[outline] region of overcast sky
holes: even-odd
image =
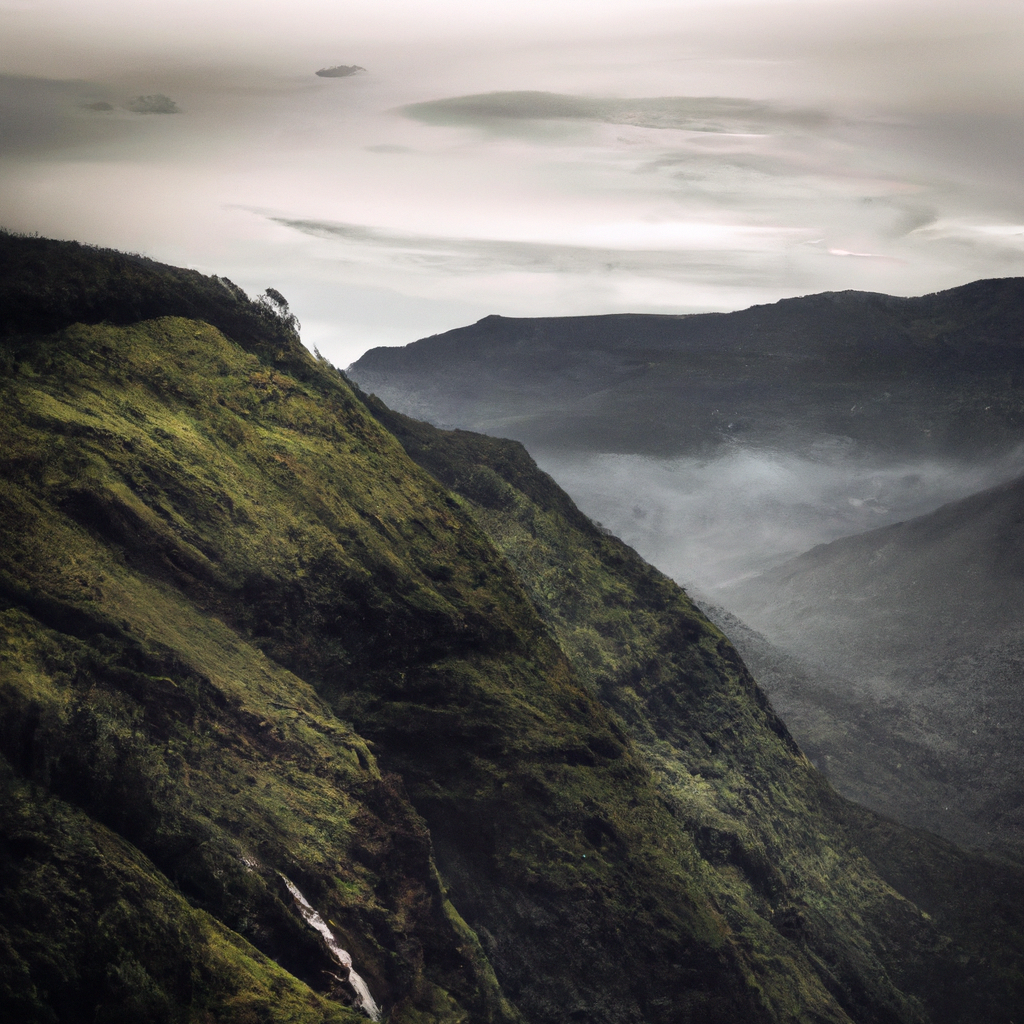
[[[623,311],[684,312],[733,309],[790,295],[849,288],[915,295],[985,277],[1024,274],[1024,5],[1020,2],[913,3],[900,0],[782,2],[571,0],[294,0],[289,4],[207,0],[0,0],[0,223],[7,228],[109,245],[230,277],[253,293],[273,284],[289,298],[307,339],[341,367],[375,344],[400,344],[495,313],[525,316]],[[314,71],[339,64],[366,68],[350,77],[318,78]]]

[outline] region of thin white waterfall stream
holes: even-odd
[[[357,1004],[373,1021],[381,1021],[381,1012],[362,977],[353,969],[351,955],[339,946],[326,922],[309,903],[299,889],[285,876],[281,874],[282,879],[295,900],[305,921],[323,937],[332,955],[340,966],[344,967],[349,975],[347,979],[357,996]]]

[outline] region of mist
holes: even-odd
[[[814,460],[790,453],[738,447],[722,457],[706,460],[687,458],[660,459],[630,454],[569,455],[542,451],[533,453],[542,469],[550,473],[585,512],[685,587],[730,603],[730,592],[719,589],[765,571],[817,545],[922,515],[944,504],[1024,473],[1024,450],[974,466],[940,459],[886,465],[859,460]]]

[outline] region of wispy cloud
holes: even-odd
[[[761,133],[781,126],[820,127],[830,118],[822,111],[794,109],[775,104],[740,98],[667,96],[658,98],[596,98],[537,91],[514,91],[469,95],[406,105],[398,109],[404,116],[432,125],[471,126],[493,131],[509,130],[513,123],[523,121],[589,121],[657,129],[739,134]]]
[[[272,221],[312,237],[336,241],[347,250],[349,260],[371,261],[424,272],[458,276],[514,272],[545,274],[608,274],[621,272],[679,277],[688,270],[705,273],[711,267],[731,280],[748,282],[765,276],[736,256],[737,238],[755,237],[763,249],[770,239],[778,242],[785,232],[706,224],[611,224],[588,231],[593,244],[569,244],[511,239],[450,237],[395,232],[369,226],[270,215]]]

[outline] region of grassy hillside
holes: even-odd
[[[365,742],[283,663],[305,664],[314,646],[336,649],[347,632],[353,659],[377,636],[358,622],[401,603],[408,619],[437,598],[410,581],[405,595],[375,585],[397,560],[369,526],[381,496],[372,489],[346,500],[374,471],[340,473],[366,464],[388,440],[368,423],[369,441],[353,429],[339,457],[332,438],[359,409],[318,404],[329,395],[344,403],[344,390],[317,391],[286,377],[199,322],[167,318],[127,328],[81,326],[9,347],[14,373],[5,379],[3,399],[4,470],[0,510],[5,530],[0,579],[3,602],[3,752],[16,776],[76,808],[126,841],[182,895],[321,992],[336,969],[294,908],[278,872],[294,880],[337,932],[379,999],[400,1010],[428,1007],[436,1019],[459,1019],[469,1007],[482,1018],[509,1019],[480,953],[445,897],[431,860],[429,834],[393,776],[383,776]],[[303,635],[289,621],[289,609],[331,590],[334,627]],[[301,486],[301,475],[332,468],[341,492]],[[51,1001],[82,999],[71,976],[68,995],[49,994]],[[131,948],[133,933],[114,930],[111,942]],[[187,1019],[203,1019],[190,1003]]]
[[[730,646],[681,589],[587,519],[515,442],[440,430],[392,412],[370,397],[369,405],[415,459],[459,495],[518,572],[536,606],[586,684],[619,716],[675,808],[681,828],[692,836],[730,895],[720,897],[735,930],[753,936],[766,919],[800,947],[837,993],[868,992],[883,969],[902,990],[918,994],[932,1020],[1009,1019],[1021,992],[1019,870],[962,852],[927,833],[906,829],[839,798],[797,749]],[[854,1019],[869,1019],[876,1011],[867,1000],[845,1006]],[[904,1004],[893,1019],[911,1019],[912,1011]]]
[[[976,822],[965,825],[959,803],[964,798],[963,778],[954,779],[937,751],[924,738],[907,730],[890,701],[868,695],[848,679],[782,650],[738,618],[715,604],[702,602],[705,612],[729,637],[806,754],[839,792],[852,800],[913,827],[928,828],[969,849],[992,849],[991,832],[979,830]],[[1000,852],[1013,854],[1008,845]]]
[[[288,891],[287,877],[315,906],[392,1022],[1000,1021],[1021,1001],[1020,921],[985,867],[928,838],[897,832],[879,845],[929,851],[922,871],[905,854],[883,864],[865,845],[885,824],[848,812],[796,748],[727,642],[672,584],[585,520],[516,446],[427,432],[430,474],[408,457],[410,427],[363,403],[337,371],[303,351],[287,319],[212,280],[146,263],[135,282],[147,319],[107,315],[137,262],[109,253],[8,236],[0,247],[8,264],[37,260],[21,295],[61,296],[10,317],[0,360],[0,781],[0,944],[0,1009],[13,1020],[336,1021],[361,1019],[351,985]],[[969,911],[952,897],[955,871],[974,880]],[[941,997],[941,984],[962,993],[959,1004]]]

